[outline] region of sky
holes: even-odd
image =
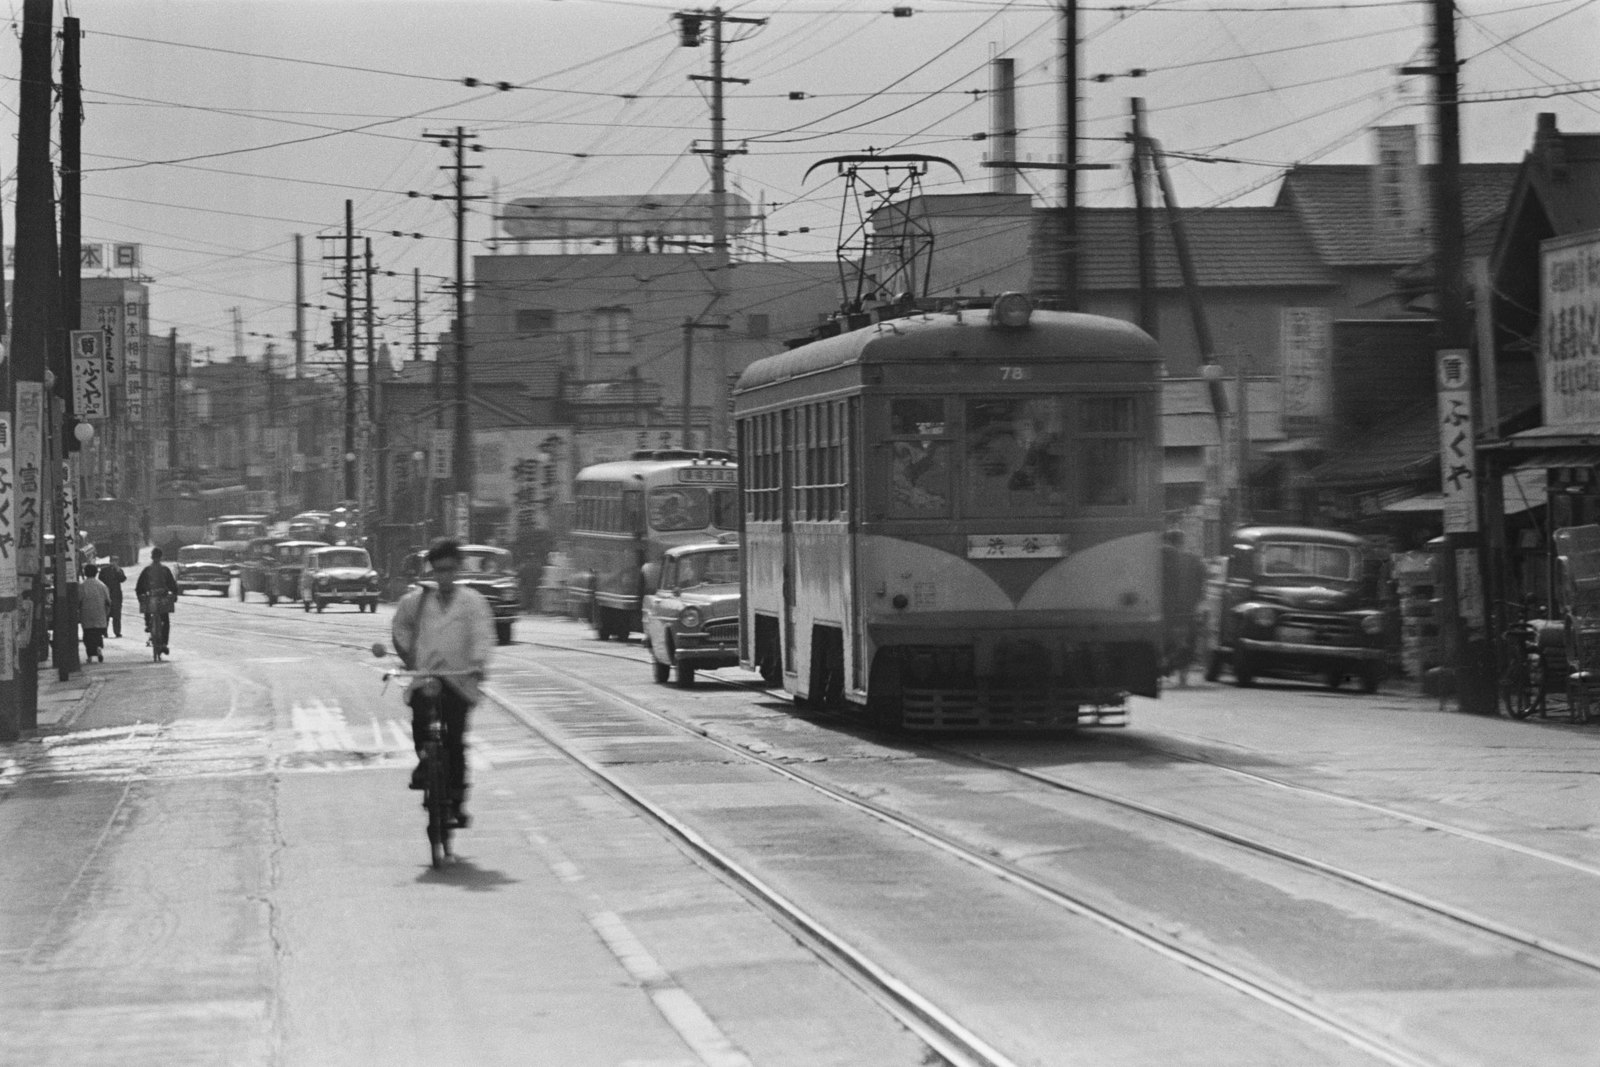
[[[670,3],[620,0],[54,0],[54,19],[79,18],[84,108],[83,240],[140,244],[151,293],[151,326],[223,361],[236,353],[235,315],[250,359],[269,341],[287,351],[294,326],[294,235],[304,235],[309,340],[327,343],[336,311],[329,262],[350,200],[358,237],[372,238],[379,331],[395,358],[410,358],[412,270],[422,271],[424,335],[448,328],[454,259],[450,188],[452,154],[429,136],[462,128],[472,137],[472,210],[467,222],[469,264],[497,235],[494,204],[523,197],[709,192],[710,96],[711,46],[682,47]],[[1187,207],[1270,204],[1285,170],[1299,163],[1372,163],[1372,125],[1420,126],[1424,161],[1433,158],[1428,79],[1397,71],[1429,60],[1432,4],[1398,0],[1081,0],[1080,158],[1113,168],[1083,172],[1080,199],[1085,206],[1130,206],[1127,143],[1131,97],[1144,99],[1148,131],[1168,153],[1177,199]],[[1045,161],[1060,153],[1060,4],[993,0],[917,0],[905,18],[870,0],[769,0],[728,5],[725,38],[726,111],[729,189],[766,209],[765,253],[775,259],[832,259],[846,203],[833,167],[807,168],[830,156],[871,151],[939,155],[960,169],[932,166],[923,192],[988,192],[989,60],[1012,56],[1018,80],[1019,159]],[[1529,147],[1538,112],[1554,111],[1563,130],[1600,133],[1600,0],[1457,0],[1464,160],[1515,163]],[[1,196],[12,239],[21,0],[5,0],[8,28],[0,61]],[[1041,204],[1058,204],[1059,179],[1035,170],[1022,178]]]

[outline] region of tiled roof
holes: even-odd
[[[1199,285],[1204,288],[1325,287],[1336,285],[1336,279],[1318,260],[1314,246],[1292,211],[1275,207],[1191,209],[1181,214]],[[1135,290],[1139,286],[1137,237],[1134,210],[1130,208],[1086,209],[1079,211],[1080,281],[1087,291]],[[1160,289],[1181,289],[1183,280],[1172,235],[1163,211],[1151,210],[1150,217],[1154,230],[1155,284]],[[1034,259],[1035,288],[1051,288],[1058,268],[1054,257],[1040,252],[1056,246],[1052,238],[1060,219],[1053,212],[1042,216]]]
[[[1408,249],[1380,237],[1374,225],[1373,167],[1366,165],[1309,165],[1292,168],[1285,176],[1276,205],[1291,208],[1298,214],[1324,261],[1331,266],[1400,265],[1416,258]],[[1471,232],[1506,211],[1520,164],[1495,163],[1491,164],[1465,164],[1460,168],[1464,226]],[[1431,180],[1433,165],[1422,166],[1425,189]]]

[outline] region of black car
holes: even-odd
[[[511,644],[513,625],[521,610],[520,583],[509,551],[495,546],[470,544],[461,546],[462,566],[456,582],[472,588],[485,596],[493,612],[497,640],[500,645]],[[427,579],[429,569],[425,551],[417,551],[406,557],[402,569],[411,587],[416,587]]]

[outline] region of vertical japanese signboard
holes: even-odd
[[[129,421],[136,424],[142,423],[144,416],[144,395],[143,308],[140,303],[130,300],[123,303],[123,359],[126,377],[126,410]]]
[[[107,380],[115,384],[121,384],[123,368],[121,337],[122,310],[120,305],[103,305],[96,305],[95,311],[97,324],[104,336],[104,354]]]
[[[10,412],[0,412],[0,681],[11,681],[14,676],[18,633],[15,616],[19,588],[16,553],[13,421]]]
[[[1330,385],[1332,310],[1320,307],[1291,307],[1282,309],[1280,323],[1280,347],[1282,355],[1282,415],[1287,420],[1316,421],[1331,414],[1331,394]]]
[[[452,430],[444,429],[433,429],[430,453],[430,477],[434,479],[449,479],[453,472],[453,453],[454,435]]]
[[[1540,372],[1545,425],[1553,426],[1600,422],[1600,231],[1590,231],[1541,242],[1542,311]]]
[[[17,483],[15,516],[19,572],[26,577],[40,574],[40,554],[46,516],[42,492],[42,480],[44,413],[44,385],[38,382],[18,381],[16,385],[17,402],[14,465]]]
[[[64,462],[61,466],[59,501],[62,518],[61,531],[67,542],[67,549],[60,555],[66,562],[61,576],[66,585],[79,583],[79,567],[77,503],[69,465]]]
[[[74,413],[77,418],[92,420],[104,418],[107,413],[106,382],[104,363],[104,335],[98,330],[70,331],[73,384]]]
[[[1437,387],[1443,518],[1444,533],[1465,533],[1477,530],[1477,483],[1469,355],[1465,349],[1440,350],[1437,359]]]

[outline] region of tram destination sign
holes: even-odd
[[[1066,536],[1058,533],[1045,534],[989,534],[967,535],[967,559],[979,559],[1065,558],[1069,553]]]

